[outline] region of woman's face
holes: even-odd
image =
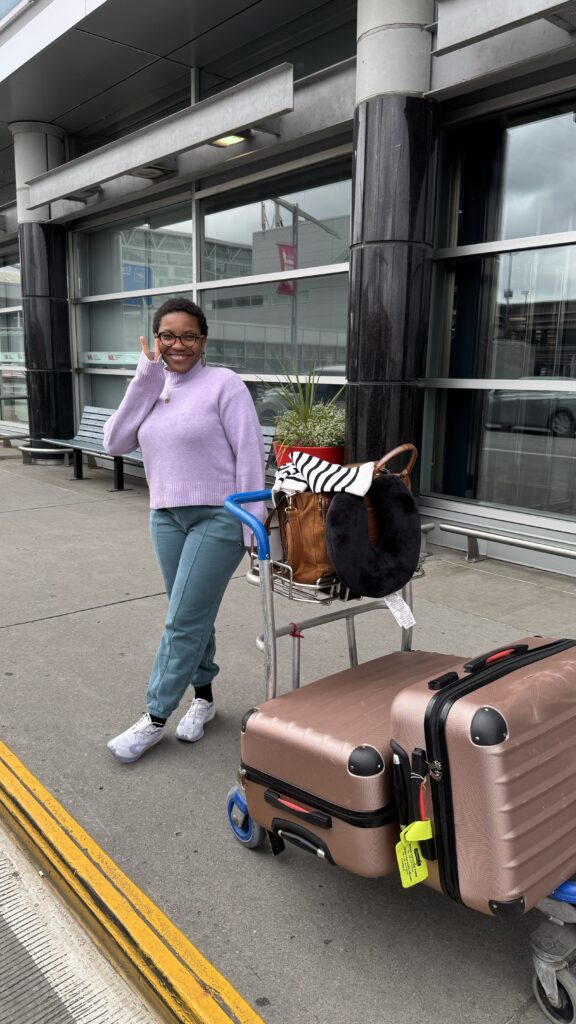
[[[206,343],[206,339],[201,333],[201,329],[197,317],[184,312],[173,312],[162,316],[157,334],[159,338],[161,354],[170,371],[185,372],[191,369],[200,359]],[[162,335],[167,333],[176,336],[176,340],[163,339]]]

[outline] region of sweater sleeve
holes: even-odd
[[[151,361],[142,353],[139,360],[134,378],[129,385],[125,395],[116,411],[107,421],[104,428],[104,447],[110,455],[123,455],[135,450],[138,446],[138,433],[140,426],[153,407],[163,390],[165,379],[163,365],[160,361],[156,362]]]
[[[225,433],[236,458],[236,492],[258,491],[264,489],[264,451],[262,433],[254,405],[248,389],[240,378],[236,378],[222,396],[220,403],[220,414]],[[266,519],[266,505],[262,502],[246,505],[247,510],[262,522]],[[251,538],[249,527],[243,526],[244,540],[248,547]]]

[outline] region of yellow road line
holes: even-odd
[[[262,1020],[231,985],[158,908],[118,867],[4,744],[0,742],[0,814],[12,825],[31,853],[40,861],[51,880],[89,926],[113,963],[120,963],[129,978],[168,1020],[191,1024],[263,1024]]]

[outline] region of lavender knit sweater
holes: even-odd
[[[225,498],[233,492],[260,490],[264,485],[264,463],[262,435],[252,399],[243,381],[231,370],[197,364],[185,373],[168,371],[161,361],[153,362],[142,353],[135,374],[119,407],[106,423],[104,433],[105,448],[112,455],[124,455],[139,447],[142,452],[150,496],[150,507],[154,509],[193,505],[222,505]],[[253,504],[248,509],[262,521],[265,517],[265,505]],[[244,528],[245,543],[249,541],[249,530]]]

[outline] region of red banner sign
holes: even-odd
[[[286,243],[276,243],[278,251],[281,271],[296,270],[296,261],[297,255],[296,250],[296,246]],[[277,289],[277,294],[292,295],[296,294],[297,281],[281,281]]]

